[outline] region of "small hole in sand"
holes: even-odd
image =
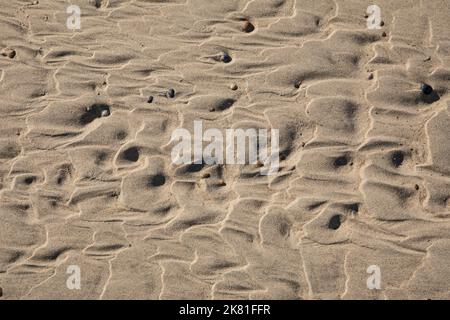
[[[148,184],[149,186],[154,187],[159,187],[165,184],[166,180],[165,176],[162,174],[157,174],[155,175],[150,177]]]
[[[127,149],[123,152],[123,159],[124,159],[131,162],[137,162],[139,158],[139,149],[136,147],[132,147]]]
[[[341,215],[335,215],[331,217],[328,224],[328,228],[333,230],[337,230],[340,227],[341,223]]]

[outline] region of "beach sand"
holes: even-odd
[[[38,0],[0,0],[0,299],[450,299],[450,13],[448,0],[376,0],[381,19],[374,29],[367,24],[374,16],[366,10],[374,2],[363,0]],[[280,166],[275,175],[259,175],[258,165],[175,165],[171,159],[172,133],[178,128],[192,129],[194,121],[202,120],[204,128],[258,128],[280,130]],[[80,29],[68,29],[69,5],[80,7]],[[433,92],[421,93],[421,84],[431,85]]]

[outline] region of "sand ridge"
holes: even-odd
[[[365,15],[371,0],[240,0],[218,1],[192,0],[71,0],[0,0],[0,101],[0,299],[450,299],[450,146],[450,108],[448,90],[450,83],[450,11],[446,0],[377,0],[383,23],[382,29],[368,30]],[[273,176],[261,176],[256,165],[173,165],[171,158],[171,133],[178,128],[192,129],[195,120],[202,120],[205,128],[263,128],[280,130],[280,170]],[[81,8],[81,30],[68,30],[66,8],[73,3]],[[66,285],[68,267],[78,265],[81,271],[81,290],[70,290]],[[367,288],[368,266],[379,266],[382,278],[379,291]],[[419,90],[422,83],[433,85],[433,94],[425,95]]]

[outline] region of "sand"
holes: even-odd
[[[0,0],[0,299],[450,299],[450,13],[448,0],[377,0],[382,20],[378,29],[367,28],[366,10],[374,2],[363,0],[70,0]],[[209,128],[257,128],[280,129],[280,169],[273,176],[260,175],[256,165],[173,165],[171,134],[177,128],[191,129],[196,119]],[[68,30],[66,8],[72,4],[81,8],[81,30]],[[420,93],[423,82],[432,86],[432,94]]]

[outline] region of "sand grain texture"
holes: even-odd
[[[71,0],[0,0],[0,299],[450,299],[450,13],[448,0],[378,0],[384,25],[380,30],[368,30],[364,16],[371,1],[362,0],[153,0]],[[177,127],[192,130],[193,120],[203,120],[204,128],[279,128],[281,160],[278,174],[263,177],[253,165],[172,165],[170,136]],[[68,30],[66,8],[71,4],[81,6],[81,30]],[[66,287],[67,267],[76,264],[81,270],[81,290],[70,290]],[[366,282],[370,265],[379,265],[382,275],[381,290],[368,290]],[[420,93],[420,83],[429,83],[434,89],[432,96]]]

